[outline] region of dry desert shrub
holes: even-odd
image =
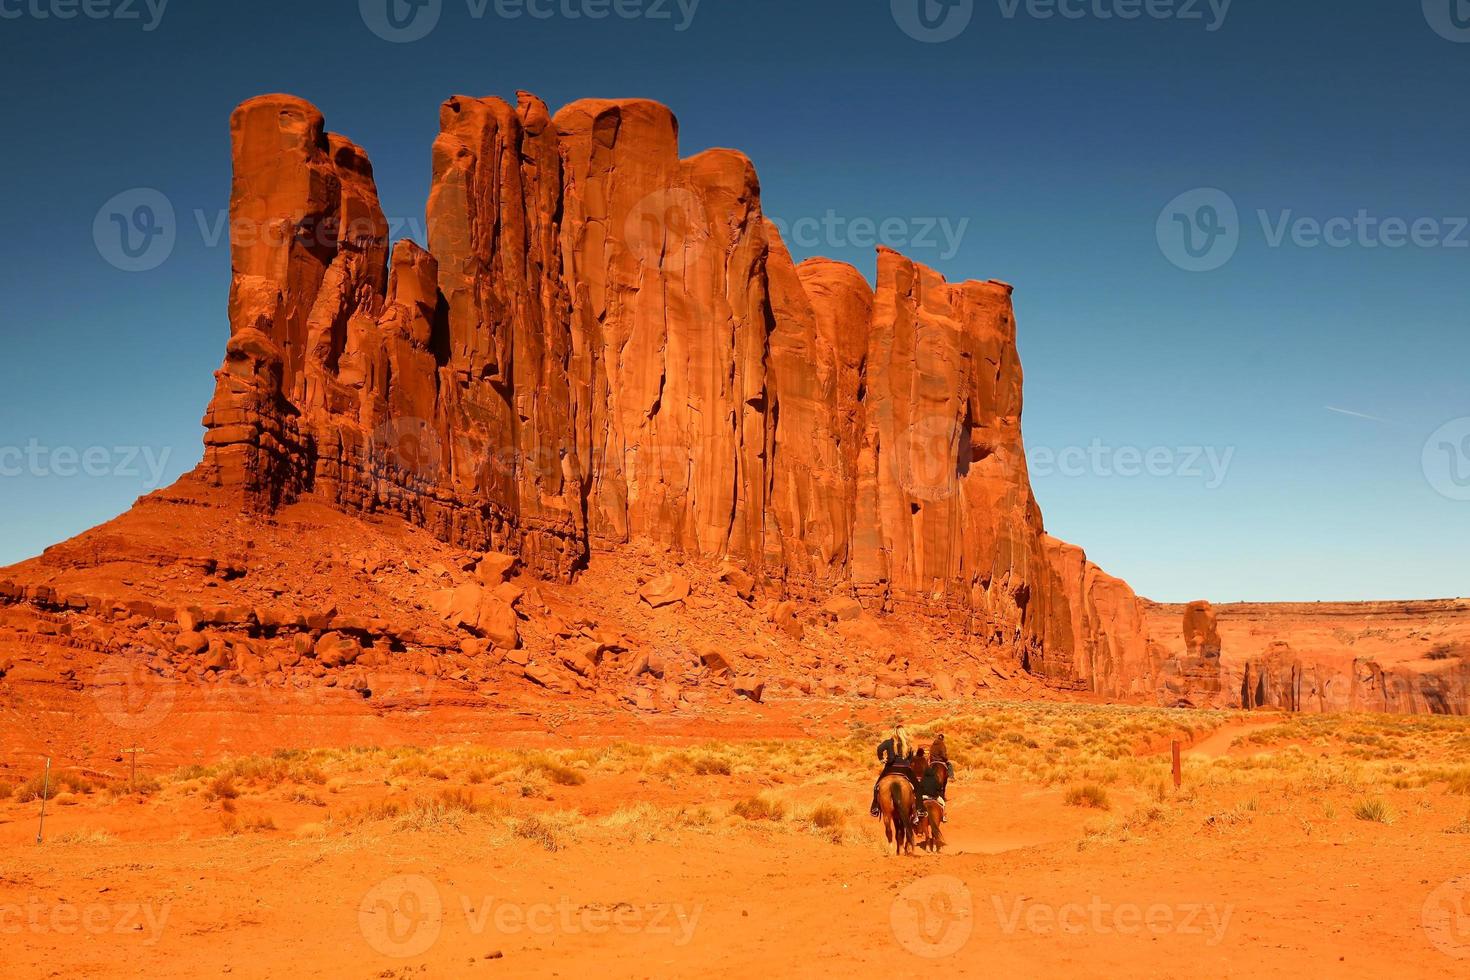
[[[1470,767],[1463,767],[1445,772],[1441,778],[1446,782],[1446,788],[1449,793],[1460,795],[1470,795]]]
[[[735,803],[731,809],[734,814],[750,821],[781,821],[785,817],[786,809],[783,803],[767,795],[757,795],[748,797]]]
[[[823,801],[797,814],[797,820],[805,825],[814,832],[836,844],[843,843],[846,829],[846,814],[832,802]]]
[[[1368,798],[1360,801],[1353,806],[1353,815],[1360,820],[1385,824],[1391,824],[1395,817],[1393,810],[1382,798]]]
[[[237,826],[240,832],[264,833],[277,830],[277,826],[270,816],[262,814],[255,814],[238,818]]]
[[[563,786],[580,786],[586,782],[585,776],[579,771],[552,758],[544,755],[538,755],[527,761],[527,767],[541,773],[553,784]]]
[[[694,808],[681,809],[675,819],[680,826],[702,831],[707,831],[714,827],[718,822],[714,813],[706,806],[699,806]]]
[[[1101,787],[1095,784],[1090,783],[1068,789],[1064,801],[1071,806],[1104,810],[1111,810],[1111,805],[1107,792]]]
[[[31,778],[14,788],[12,798],[17,803],[27,803],[41,800],[43,795],[52,800],[63,794],[69,794],[76,796],[92,794],[97,788],[96,784],[76,773],[60,771],[51,773],[49,779],[43,774]]]
[[[297,788],[288,792],[286,798],[288,802],[320,807],[326,807],[328,803],[320,797],[302,788]]]
[[[205,798],[211,800],[233,800],[239,797],[240,793],[234,782],[234,775],[230,772],[224,772],[215,777],[207,786],[205,790]]]
[[[53,845],[69,846],[74,845],[99,845],[115,843],[117,839],[111,834],[99,829],[83,828],[57,836],[50,841]]]
[[[1205,819],[1204,823],[1207,828],[1214,829],[1225,829],[1252,823],[1258,808],[1258,802],[1253,798],[1241,802],[1223,811],[1212,814]]]
[[[549,852],[556,852],[564,846],[551,822],[536,815],[530,815],[511,821],[512,831],[516,837],[533,842]]]
[[[665,809],[646,802],[639,803],[621,808],[595,822],[598,828],[618,832],[628,843],[650,843],[662,838],[673,830],[676,818],[671,818]]]
[[[490,805],[482,805],[468,790],[449,788],[430,798],[416,797],[404,808],[394,807],[391,813],[386,807],[382,811],[386,818],[395,820],[395,830],[406,831],[461,830],[468,818],[492,815],[496,809]]]

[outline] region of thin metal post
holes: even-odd
[[[49,773],[51,766],[51,759],[47,756],[43,779],[43,792],[41,805],[40,820],[38,829],[37,844],[40,845],[43,841],[45,812],[46,808],[46,803],[49,796]]]
[[[1181,758],[1181,742],[1175,739],[1172,743],[1172,773],[1174,786],[1176,790],[1180,788],[1182,783]]]

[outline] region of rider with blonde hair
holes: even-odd
[[[873,816],[879,816],[878,795],[878,787],[884,777],[896,773],[906,776],[914,786],[916,794],[918,790],[917,778],[912,765],[914,760],[916,747],[910,731],[900,722],[895,728],[891,737],[877,746],[877,758],[884,763],[883,769],[874,785],[871,810]]]

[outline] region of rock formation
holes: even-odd
[[[1185,648],[1183,653],[1165,662],[1160,695],[1165,704],[1194,707],[1221,707],[1225,702],[1221,664],[1222,647],[1216,612],[1209,602],[1200,600],[1183,607],[1182,634]]]
[[[1088,564],[1081,551],[1046,537],[1027,473],[1021,433],[1022,387],[1010,286],[993,280],[956,283],[892,251],[880,250],[876,290],[848,265],[819,259],[796,265],[761,208],[759,183],[750,160],[727,149],[679,158],[677,121],[666,107],[642,100],[575,102],[552,117],[540,100],[522,92],[517,104],[454,96],[442,106],[428,205],[428,248],[389,240],[365,152],[324,129],[322,115],[304,100],[278,95],[249,100],[233,114],[231,338],[205,423],[207,452],[199,474],[262,512],[310,496],[351,512],[392,512],[461,547],[512,552],[537,576],[569,581],[597,552],[641,540],[677,553],[733,562],[797,599],[850,593],[872,611],[943,617],[1055,682],[1118,694],[1146,693],[1153,677],[1141,606],[1126,585]]]
[[[1148,608],[1146,629],[1155,637],[1169,637],[1168,621],[1182,622],[1179,646],[1162,660],[1160,700],[1167,704],[1310,712],[1363,711],[1414,714],[1470,714],[1470,626],[1466,626],[1470,603],[1442,601],[1409,603],[1237,604],[1216,608],[1205,602]]]

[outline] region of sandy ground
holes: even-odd
[[[1470,835],[1443,833],[1470,805],[1433,788],[1392,800],[1399,817],[1389,826],[1353,819],[1349,798],[1227,786],[1169,797],[1156,820],[1133,832],[1097,829],[1104,815],[1065,804],[1063,786],[957,782],[945,852],[895,857],[865,813],[867,785],[778,786],[793,801],[841,792],[849,829],[844,842],[732,816],[709,828],[669,830],[634,823],[571,835],[554,851],[472,819],[461,827],[408,832],[381,822],[323,835],[299,824],[313,814],[272,797],[240,804],[269,810],[281,830],[221,837],[215,816],[158,800],[93,799],[51,809],[45,846],[35,845],[35,805],[0,804],[0,976],[303,977],[853,975],[934,967],[964,976],[1465,976],[1470,969],[1470,876]],[[712,777],[661,784],[607,778],[560,789],[542,810],[599,817],[642,798],[665,810],[730,800],[771,785],[759,777]],[[1198,743],[1204,755],[1248,752],[1233,740],[1262,726],[1241,724]],[[1238,825],[1209,819],[1249,796],[1255,809]],[[1113,791],[1114,814],[1148,803],[1143,794]]]

